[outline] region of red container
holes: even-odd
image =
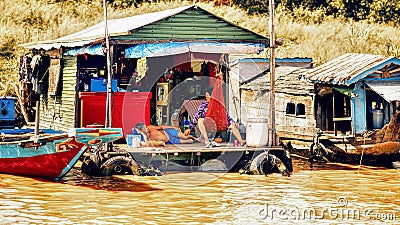
[[[124,136],[131,133],[132,128],[139,122],[143,122],[146,124],[150,124],[150,106],[151,92],[116,92],[112,94],[112,127],[119,127],[123,129]],[[80,104],[80,127],[86,127],[92,124],[105,124],[106,102],[106,92],[79,92]]]

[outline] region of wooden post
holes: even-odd
[[[16,94],[17,92],[17,97],[20,110],[21,114],[22,114],[27,125],[29,125],[30,124],[29,117],[26,111],[23,100],[23,95],[21,94],[21,90],[23,90],[23,86],[20,86],[19,88],[15,85],[13,85],[15,92]],[[24,85],[22,84],[20,83],[20,85]]]
[[[105,127],[112,127],[112,112],[111,108],[112,104],[111,100],[112,100],[111,96],[112,82],[112,66],[110,52],[110,47],[108,31],[107,13],[107,9],[106,0],[103,0],[104,19],[105,27],[105,37],[106,47],[107,67],[108,76],[107,79],[107,87],[106,108]]]
[[[105,127],[112,127],[112,92],[111,94],[112,88],[112,68],[111,55],[109,39],[108,30],[107,13],[107,9],[106,0],[103,0],[104,21],[105,29],[106,54],[107,60],[107,68],[108,74],[107,78],[106,107]],[[106,143],[106,149],[110,151],[113,147],[112,142],[108,142],[110,143]]]
[[[36,101],[36,107],[35,116],[35,120],[34,137],[34,143],[37,143],[39,135],[39,122],[40,118],[39,117],[40,115],[39,110],[40,112],[39,106],[40,108],[40,100],[38,101]]]
[[[276,136],[275,114],[275,50],[276,44],[275,46],[274,24],[274,0],[269,0],[269,14],[270,18],[269,22],[270,40],[270,120],[269,145],[270,147],[275,146],[277,145]]]

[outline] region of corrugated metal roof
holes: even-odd
[[[144,26],[132,31],[129,35],[124,35],[116,37],[112,40],[119,42],[138,40],[151,42],[163,40],[166,41],[202,41],[215,41],[234,42],[243,41],[248,42],[267,43],[268,39],[260,35],[231,23],[205,10],[198,6],[193,6],[181,12],[169,17]]]
[[[230,63],[230,67],[239,67],[239,79],[241,83],[248,83],[252,81],[269,73],[269,66],[270,58],[242,58],[234,61]],[[280,72],[280,74],[286,74],[290,73],[291,68],[305,68],[310,69],[312,66],[312,58],[301,58],[295,57],[297,58],[277,58],[275,59],[278,76]]]
[[[374,91],[380,95],[386,100],[389,102],[394,101],[400,101],[400,80],[392,80],[384,81],[381,80],[377,81],[366,81],[366,84]]]
[[[173,40],[175,41],[180,40],[221,40],[233,42],[243,41],[268,43],[268,38],[262,36],[243,28],[234,25],[196,5],[192,5],[163,11],[138,15],[124,18],[108,20],[108,31],[111,38],[115,43],[125,43],[129,44],[138,43],[165,42]],[[80,31],[57,39],[35,42],[24,44],[22,46],[28,48],[40,48],[47,49],[64,47],[77,47],[104,40],[104,21]]]
[[[28,48],[45,48],[43,49],[59,48],[62,46],[70,47],[81,46],[88,44],[96,40],[100,39],[104,39],[105,32],[105,28],[104,21],[77,32],[57,39],[35,42],[28,43],[21,46]],[[118,19],[113,19],[107,20],[108,24],[108,30],[109,36],[113,36],[126,34],[130,34],[130,31],[154,22],[163,19],[181,12],[193,6],[186,6],[173,9],[150,13],[137,15],[131,17],[127,17]]]
[[[284,67],[280,67],[276,68],[276,76],[275,89],[277,93],[289,93],[299,95],[312,95],[314,92],[314,84],[304,80],[302,76],[311,69],[307,69],[296,67],[290,67],[286,66]],[[262,77],[258,78],[251,82],[245,85],[240,86],[243,89],[249,89],[255,91],[261,90],[270,91],[269,73]]]
[[[356,82],[361,79],[390,62],[395,57],[389,57],[377,55],[363,54],[348,53],[343,55],[320,66],[314,68],[305,74],[305,78],[312,81],[320,83],[327,83],[345,85],[349,85]]]
[[[275,61],[277,63],[290,63],[295,62],[310,63],[311,65],[312,61],[312,58],[303,58],[295,57],[293,58],[276,58]],[[270,62],[270,58],[241,58],[234,61],[239,62],[247,62],[254,63],[261,62],[268,63]],[[232,62],[234,63],[236,62]]]

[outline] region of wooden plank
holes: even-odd
[[[333,122],[342,121],[350,121],[353,119],[350,117],[335,117],[337,118],[333,118]]]
[[[148,147],[134,148],[130,148],[125,144],[113,144],[118,148],[125,150],[131,153],[157,153],[161,154],[188,153],[201,153],[222,152],[220,153],[227,152],[235,152],[258,151],[281,150],[285,150],[280,147],[274,147],[270,148],[266,147],[250,147],[246,146],[240,147],[229,146],[228,144],[223,145],[219,147],[207,148],[203,144],[199,143],[197,144],[190,144],[168,145],[165,147]]]

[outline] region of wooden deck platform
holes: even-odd
[[[125,144],[115,144],[115,146],[119,148],[127,151],[131,153],[153,153],[168,154],[191,153],[201,153],[222,152],[220,153],[227,152],[244,152],[249,151],[247,152],[258,151],[268,151],[283,150],[282,146],[266,147],[258,147],[238,146],[236,147],[231,144],[233,143],[221,143],[221,146],[219,147],[206,148],[203,143],[194,143],[192,144],[168,144],[164,147],[143,147],[135,148],[129,147]]]
[[[164,147],[143,147],[135,148],[129,147],[125,144],[114,144],[115,147],[128,152],[138,164],[147,167],[156,169],[162,172],[182,172],[205,171],[224,171],[237,172],[244,168],[252,159],[254,157],[266,151],[274,155],[278,155],[282,156],[286,155],[285,150],[280,146],[270,148],[266,147],[257,147],[239,146],[235,147],[232,143],[223,143],[218,147],[206,148],[204,143],[195,143],[191,144],[168,144]]]

